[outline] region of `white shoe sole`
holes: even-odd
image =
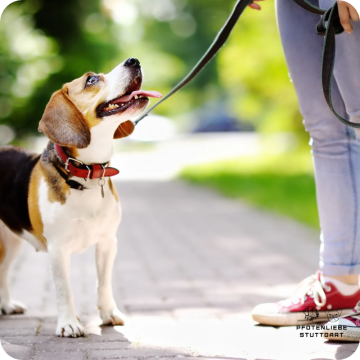
[[[329,322],[327,315],[325,311],[319,311],[319,317],[314,319],[310,321],[305,319],[305,314],[302,312],[273,313],[266,313],[268,314],[263,313],[253,312],[251,313],[253,320],[263,325],[280,326],[290,326],[303,325],[316,323]],[[353,309],[342,309],[342,314],[351,313]]]

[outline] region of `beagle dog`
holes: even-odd
[[[140,90],[143,77],[138,59],[130,58],[105,75],[90,72],[64,86],[52,95],[38,127],[50,140],[44,152],[39,155],[18,147],[6,146],[0,147],[0,310],[6,314],[24,313],[24,305],[10,299],[7,279],[9,267],[18,252],[22,239],[28,240],[38,251],[48,251],[56,292],[58,315],[56,334],[63,337],[76,337],[84,335],[84,330],[77,317],[72,298],[69,280],[70,255],[74,252],[80,252],[92,245],[96,245],[96,264],[98,276],[98,306],[103,324],[123,325],[124,321],[113,297],[111,281],[113,265],[117,249],[116,232],[121,219],[121,211],[118,195],[110,177],[117,174],[118,170],[108,166],[113,153],[112,140],[127,136],[134,130],[134,123],[128,119],[143,113],[149,102],[149,97],[162,97],[158,92]]]

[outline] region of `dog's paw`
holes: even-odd
[[[102,320],[104,325],[124,325],[125,321],[125,315],[120,312],[116,307],[115,309],[106,311],[107,310],[100,310],[100,316]]]
[[[60,337],[75,337],[73,338],[84,336],[84,329],[80,323],[77,320],[73,321],[65,321],[57,324],[56,335]]]
[[[2,313],[7,315],[16,314],[22,314],[24,313],[26,309],[24,305],[18,302],[12,300],[6,303],[1,303],[1,311]]]

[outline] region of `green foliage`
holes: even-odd
[[[310,155],[304,152],[295,152],[278,155],[272,155],[265,151],[261,154],[208,164],[188,167],[180,174],[182,178],[195,184],[207,186],[218,191],[227,197],[244,200],[261,208],[267,209],[292,218],[314,227],[319,228],[315,191],[315,186]]]
[[[0,122],[15,129],[18,136],[37,131],[37,125],[51,93],[60,88],[62,84],[77,78],[87,71],[106,72],[128,57],[140,58],[145,74],[144,87],[158,90],[164,93],[168,92],[197,62],[211,43],[232,9],[235,0],[24,0],[10,5],[3,14],[0,26]],[[156,110],[160,114],[183,121],[184,115],[210,103],[223,104],[239,119],[251,121],[262,131],[302,131],[294,92],[289,81],[276,27],[273,2],[269,0],[263,3],[263,10],[259,12],[247,10],[220,55],[207,66],[194,82],[166,102]]]
[[[64,84],[80,76],[85,72],[93,69],[97,70],[106,66],[108,58],[115,57],[117,53],[106,35],[110,30],[105,30],[102,38],[88,36],[82,27],[84,16],[92,11],[99,12],[98,7],[90,7],[91,3],[95,4],[98,2],[82,2],[70,0],[55,0],[42,2],[35,0],[26,0],[12,4],[4,11],[0,25],[1,46],[0,51],[0,103],[2,104],[0,114],[1,122],[6,123],[16,130],[19,136],[31,132],[37,131],[37,126],[46,105],[52,93],[58,89]]]
[[[263,132],[294,131],[303,131],[295,91],[291,85],[281,45],[280,37],[275,22],[275,10],[272,3],[267,2],[259,13],[255,14],[248,11],[244,14],[229,41],[219,56],[218,65],[221,86],[226,90],[231,107],[237,116],[247,119],[256,123],[258,129]]]

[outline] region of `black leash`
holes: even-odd
[[[149,114],[152,110],[163,102],[194,79],[197,75],[217,53],[224,44],[228,38],[239,18],[245,9],[253,0],[238,0],[234,7],[233,11],[227,20],[225,24],[216,37],[212,44],[204,55],[196,65],[184,79],[178,84],[164,97],[157,103],[148,110],[140,117],[134,121],[135,125],[136,125]]]
[[[334,74],[333,76],[335,62],[336,48],[336,41],[335,36],[344,32],[344,30],[340,22],[337,1],[333,6],[327,10],[321,9],[313,5],[307,0],[292,0],[297,4],[307,10],[315,14],[322,15],[321,19],[317,26],[317,31],[319,35],[324,36],[324,43],[322,61],[322,83],[324,95],[327,103],[334,114],[341,122],[348,126],[355,128],[360,128],[360,124],[351,122],[339,115],[334,108],[332,100],[332,85]]]

